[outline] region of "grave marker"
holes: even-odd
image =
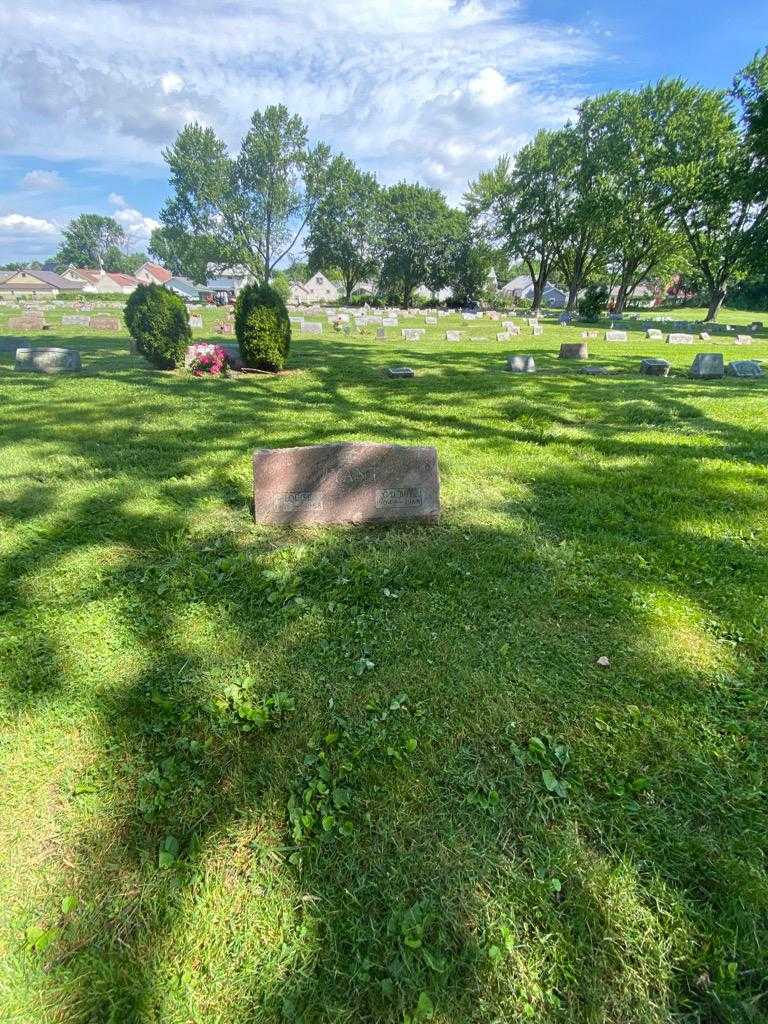
[[[56,347],[34,348],[28,346],[17,348],[15,356],[15,370],[28,371],[48,374],[78,372],[82,369],[80,355],[77,350]]]
[[[536,369],[533,355],[511,355],[507,357],[506,369],[508,372],[523,373],[534,373]]]
[[[671,366],[669,362],[663,359],[657,358],[645,358],[641,360],[640,369],[641,374],[647,375],[664,377],[668,376]]]
[[[623,342],[627,341],[627,332],[623,330],[607,330],[605,333],[605,340],[611,342]]]
[[[96,330],[111,331],[115,331],[119,330],[120,326],[119,320],[115,317],[101,316],[90,317],[90,328]]]
[[[736,360],[729,363],[726,369],[727,376],[745,379],[754,379],[763,377],[765,374],[759,362],[755,360]]]
[[[668,344],[694,344],[694,338],[692,334],[682,333],[670,333],[668,337]]]
[[[588,346],[583,342],[578,343],[565,343],[561,344],[558,358],[563,359],[571,359],[584,360],[588,359]]]
[[[440,511],[437,455],[436,448],[355,442],[280,449],[259,449],[253,454],[253,493],[255,522],[261,524],[359,524],[414,520],[431,523],[437,521]]]
[[[697,379],[718,379],[724,377],[724,365],[722,353],[697,353],[690,370],[690,375]]]

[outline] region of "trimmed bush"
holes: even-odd
[[[138,350],[151,364],[160,369],[173,369],[183,358],[192,337],[185,302],[178,296],[158,284],[138,286],[128,298],[124,313],[124,320]]]
[[[602,311],[606,308],[608,300],[608,290],[604,285],[592,285],[588,286],[582,298],[578,304],[578,310],[580,318],[585,321],[593,323],[597,322],[600,318]]]
[[[291,337],[291,327],[286,306],[279,294],[268,285],[247,285],[238,295],[235,308],[235,330],[242,358],[245,366],[258,369],[277,371],[283,368],[288,354]]]

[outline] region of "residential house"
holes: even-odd
[[[25,270],[0,272],[0,294],[23,295],[54,295],[64,291],[79,291],[81,286],[63,276],[51,271],[23,269]]]
[[[291,305],[309,305],[326,302],[332,303],[339,300],[341,293],[340,289],[319,270],[305,283],[293,282],[288,300]]]
[[[502,295],[512,298],[531,300],[534,292],[533,279],[527,275],[518,275],[499,290]],[[548,282],[543,289],[542,298],[542,305],[554,308],[564,308],[567,303],[567,292],[560,288]]]
[[[143,284],[155,284],[164,285],[173,277],[172,272],[157,264],[147,260],[136,272],[136,277],[139,282]]]
[[[117,272],[107,272],[101,269],[93,268],[77,268],[71,265],[62,273],[64,277],[77,283],[83,292],[92,294],[107,293],[116,293],[129,294],[133,292],[139,283],[135,277]]]

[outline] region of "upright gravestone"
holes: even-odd
[[[203,320],[202,316],[198,315],[191,315],[189,319],[190,328],[195,329],[201,329],[203,326]]]
[[[759,362],[755,360],[736,360],[731,362],[727,365],[726,372],[728,376],[745,379],[754,379],[763,377],[765,374]]]
[[[702,340],[710,340],[711,336],[709,332],[705,331],[701,331],[698,337]]]
[[[663,335],[660,329],[653,328],[648,328],[646,331],[646,335],[648,339],[659,340],[663,340]]]
[[[447,341],[457,342],[461,340],[461,334],[462,332],[454,330],[449,330],[445,332],[445,337]]]
[[[109,331],[118,331],[120,326],[118,319],[114,317],[102,316],[90,317],[90,329]]]
[[[734,344],[741,345],[751,345],[753,341],[752,337],[750,335],[746,335],[738,334],[734,340]]]
[[[423,332],[417,329],[408,328],[404,328],[401,332],[403,339],[409,341],[418,341],[420,338]]]
[[[500,342],[504,342],[510,340],[512,336],[511,332],[506,331],[502,332],[496,332],[496,340]]]
[[[355,442],[280,449],[260,449],[253,453],[253,493],[255,522],[261,524],[287,524],[306,525],[383,523],[401,520],[414,520],[431,523],[437,521],[440,511],[437,455],[436,448]]]
[[[508,372],[521,373],[534,373],[536,369],[533,355],[511,355],[507,357],[506,369]]]
[[[386,331],[384,327],[377,327],[376,336],[377,340],[386,340]]]
[[[582,342],[578,343],[564,343],[560,345],[559,359],[571,359],[584,360],[588,359],[588,347],[586,343]]]
[[[398,317],[384,317],[382,320],[382,326],[387,327],[398,327]]]
[[[532,336],[543,336],[543,327],[537,323],[533,323],[531,326],[531,330]]]
[[[78,372],[82,369],[80,355],[77,350],[56,347],[36,348],[25,346],[17,349],[15,356],[15,369],[48,374]]]
[[[668,376],[671,366],[667,360],[656,358],[645,358],[641,360],[640,369],[641,374],[647,375],[664,377]]]
[[[432,326],[437,325],[438,321],[436,316],[425,316],[424,321],[426,325]]]
[[[724,366],[723,355],[720,353],[697,353],[690,370],[690,374],[693,378],[700,379],[717,379],[724,377]]]
[[[301,331],[305,334],[321,335],[323,330],[322,322],[304,321]]]
[[[692,334],[684,333],[670,333],[668,337],[668,344],[694,344],[694,337]]]
[[[611,342],[623,342],[627,341],[627,332],[623,330],[607,330],[605,333],[605,340]]]

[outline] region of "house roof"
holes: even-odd
[[[52,289],[65,290],[80,290],[80,285],[52,271],[21,269],[23,270],[8,272],[0,281],[0,285],[5,291],[14,290],[13,278],[21,274],[37,279],[41,283]],[[26,287],[20,284],[20,288]]]
[[[172,272],[157,264],[150,261],[146,261],[139,270],[145,270],[149,273],[160,283],[166,283],[173,278]]]
[[[199,296],[199,288],[189,279],[181,277],[172,276],[164,282],[164,287],[181,294],[186,297],[197,299]]]
[[[139,282],[134,276],[116,272],[108,272],[107,276],[113,281],[121,287],[133,286],[137,286]]]
[[[528,275],[518,275],[505,284],[501,290],[503,292],[515,290],[522,290],[532,285],[532,278]]]
[[[98,282],[100,275],[100,271],[95,268],[78,268],[73,266],[69,268],[69,272],[77,274],[84,281],[94,284]]]

